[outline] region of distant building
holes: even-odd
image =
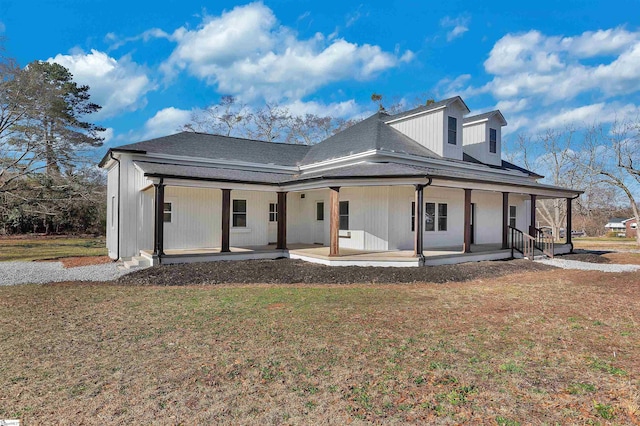
[[[635,218],[631,218],[624,221],[625,227],[625,234],[627,238],[634,238],[636,237],[637,229],[637,222]]]
[[[628,218],[611,218],[605,226],[607,233],[615,233],[616,236],[622,237],[626,237],[626,227],[625,222]]]

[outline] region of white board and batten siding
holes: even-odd
[[[410,116],[405,119],[395,122],[388,123],[390,126],[406,135],[440,156],[453,159],[462,160],[463,156],[463,118],[466,111],[461,108],[456,102],[444,108],[427,112],[415,117]],[[456,131],[456,144],[448,144],[448,117],[455,117],[457,122]]]
[[[118,174],[119,172],[117,163],[114,163],[107,173],[107,222],[106,243],[109,257],[116,260],[118,257],[118,245],[117,232],[119,216],[118,181]]]
[[[465,153],[484,163],[499,166],[501,165],[501,124],[494,115],[487,120],[468,123],[463,126],[463,148]],[[489,141],[490,137],[490,129],[496,129],[496,152],[491,154]]]

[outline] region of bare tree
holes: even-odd
[[[634,218],[640,224],[640,211],[637,201],[637,193],[640,182],[640,118],[633,121],[615,121],[608,130],[601,125],[594,125],[586,130],[583,150],[575,156],[576,164],[591,174],[596,183],[608,185],[611,189],[620,191],[627,197]],[[636,232],[636,243],[640,246],[640,232]]]
[[[234,96],[223,96],[218,104],[211,105],[203,110],[199,110],[192,113],[191,122],[183,126],[183,130],[187,131],[200,132],[228,136],[245,137],[248,133],[248,124],[252,118],[249,108],[245,104],[240,102]]]
[[[272,142],[281,142],[286,140],[291,130],[292,124],[292,118],[289,109],[281,106],[277,103],[268,103],[252,115],[252,120],[251,127],[249,132],[251,136],[256,139]]]

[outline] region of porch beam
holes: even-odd
[[[472,211],[471,206],[471,189],[465,189],[464,208],[464,234],[463,253],[471,253],[471,215]]]
[[[329,208],[330,212],[329,216],[330,222],[330,249],[329,256],[339,256],[339,219],[340,221],[339,212],[339,193],[340,187],[330,187],[330,204]]]
[[[509,216],[508,218],[509,212],[509,192],[503,192],[502,195],[502,249],[508,249]]]
[[[155,210],[154,219],[154,249],[152,255],[153,257],[157,257],[160,263],[161,258],[164,254],[163,248],[164,220],[164,190],[165,186],[162,177],[158,183],[154,183]]]
[[[537,196],[534,194],[530,194],[531,205],[530,208],[530,213],[531,221],[529,231],[529,235],[535,238],[536,236],[536,202]]]
[[[424,220],[423,222],[424,210],[423,195],[425,184],[416,184],[415,186],[414,221],[414,257],[422,258],[424,256],[423,251],[423,241],[424,237],[423,228]]]
[[[566,237],[566,244],[571,245],[571,252],[573,252],[572,237],[572,198],[567,198],[566,201],[566,231],[565,229]]]
[[[287,249],[287,240],[286,231],[287,223],[286,206],[287,192],[277,192],[277,240],[276,249],[281,249],[283,250]]]
[[[230,252],[230,227],[231,205],[231,189],[222,189],[222,209],[221,216],[222,220],[221,227],[222,231],[221,240],[221,252]]]

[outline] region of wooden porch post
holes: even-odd
[[[231,189],[222,189],[222,200],[221,225],[222,229],[221,242],[221,252],[230,252],[230,227],[231,193]]]
[[[330,187],[330,204],[329,208],[330,212],[330,249],[329,256],[339,256],[339,193],[340,187]]]
[[[423,215],[424,217],[423,208],[424,210],[423,196],[424,184],[415,184],[415,195],[414,218],[414,257],[423,257],[423,226],[424,222]]]
[[[509,192],[502,192],[502,223],[503,227],[502,232],[502,249],[508,249],[509,216],[508,218],[509,212],[509,200],[508,202]]]
[[[566,237],[566,244],[572,245],[571,246],[571,251],[573,251],[572,240],[572,198],[567,198],[566,200],[567,204],[566,209],[567,207],[566,216],[566,231],[565,229]]]
[[[277,240],[276,249],[281,249],[283,250],[287,249],[286,234],[287,221],[286,210],[286,206],[287,192],[277,192]]]
[[[164,186],[165,188],[162,177],[158,184],[154,184],[155,207],[154,224],[154,250],[152,255],[159,258],[159,262],[162,255],[164,255],[163,246],[164,216]]]
[[[464,236],[463,253],[471,253],[471,189],[465,189],[464,210]]]
[[[530,205],[531,211],[530,215],[531,217],[531,222],[529,230],[529,235],[535,238],[536,236],[536,200],[537,196],[535,194],[531,194],[530,196],[531,202],[531,207]]]

